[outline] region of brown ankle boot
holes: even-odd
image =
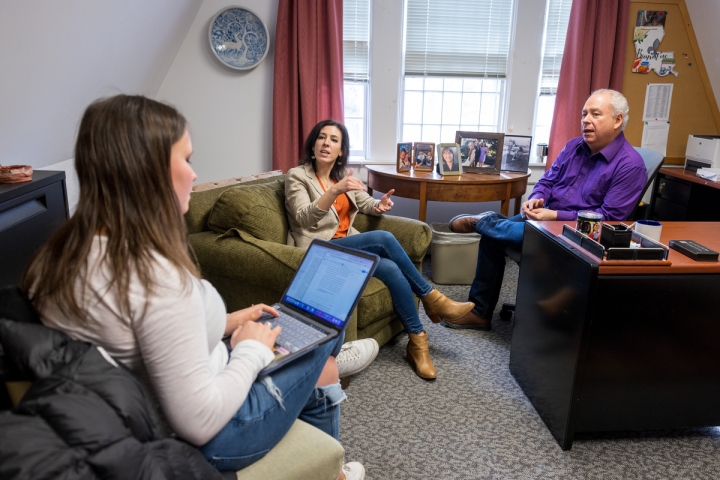
[[[417,375],[424,379],[432,380],[436,378],[436,371],[429,354],[428,337],[426,330],[422,334],[409,334],[409,339],[407,347],[407,360],[415,369]]]
[[[456,302],[441,294],[437,289],[433,289],[430,293],[421,299],[426,313],[433,323],[439,323],[444,319],[455,320],[463,316],[473,309],[474,305],[472,302]]]

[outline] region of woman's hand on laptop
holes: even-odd
[[[248,322],[253,322],[259,319],[264,313],[268,313],[274,317],[278,316],[277,311],[271,307],[261,303],[256,305],[227,314],[225,336],[233,335],[237,328]]]
[[[233,333],[230,342],[232,349],[239,343],[244,340],[251,339],[258,341],[263,344],[272,349],[275,344],[275,342],[281,331],[281,327],[279,326],[271,329],[269,323],[257,322],[253,321],[251,322],[247,322],[237,328]]]

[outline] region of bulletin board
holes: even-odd
[[[642,141],[643,124],[642,120],[647,84],[674,83],[670,109],[670,125],[665,164],[684,164],[685,153],[688,135],[693,134],[717,135],[720,131],[720,112],[705,67],[684,0],[661,0],[647,1],[631,0],[629,16],[626,53],[622,91],[628,100],[630,108],[629,121],[625,131],[626,138],[633,146],[640,146]],[[674,52],[677,76],[669,75],[661,77],[653,71],[646,74],[631,73],[631,69],[635,58],[635,50],[632,40],[638,10],[651,10],[668,11],[665,23],[665,35],[657,50]]]

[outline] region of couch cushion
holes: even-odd
[[[284,199],[284,185],[282,181],[275,181],[263,184],[232,187],[222,193],[216,202],[208,219],[208,225],[210,229],[218,233],[223,233],[233,228],[237,228],[250,234],[259,239],[277,243],[285,244],[287,240],[288,224],[285,213]]]

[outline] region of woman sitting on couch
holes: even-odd
[[[393,204],[390,198],[394,190],[390,190],[379,201],[368,195],[364,183],[353,176],[353,169],[346,171],[346,164],[349,152],[349,140],[347,130],[343,124],[326,119],[315,126],[304,143],[299,166],[289,170],[285,184],[286,208],[289,218],[290,234],[296,246],[306,248],[314,238],[334,241],[344,246],[374,253],[382,257],[374,275],[389,288],[395,311],[409,335],[406,358],[421,378],[436,379],[436,371],[429,354],[427,334],[423,327],[416,309],[413,293],[420,297],[428,316],[436,324],[445,318],[452,320],[462,317],[474,307],[471,302],[460,303],[452,301],[431,286],[421,275],[393,235],[385,231],[373,231],[360,233],[351,226],[358,211],[369,215],[380,215],[390,210]]]
[[[346,398],[339,384],[335,356],[341,350],[342,338],[327,343],[265,378],[257,379],[258,373],[275,358],[271,348],[281,329],[255,322],[264,311],[277,316],[276,310],[262,304],[227,314],[222,298],[211,284],[201,279],[188,253],[183,215],[188,209],[191,188],[196,176],[190,165],[192,147],[185,118],[170,106],[139,96],[119,95],[90,104],[82,118],[75,149],[75,165],[81,187],[77,211],[40,250],[29,266],[23,284],[46,326],[62,330],[73,338],[97,344],[142,377],[153,391],[169,426],[183,439],[199,447],[205,458],[220,471],[236,471],[260,459],[282,439],[298,417],[338,439],[339,433],[339,403]],[[351,463],[342,468],[355,479],[364,477],[363,465]],[[231,351],[222,343],[222,336],[230,336]]]

